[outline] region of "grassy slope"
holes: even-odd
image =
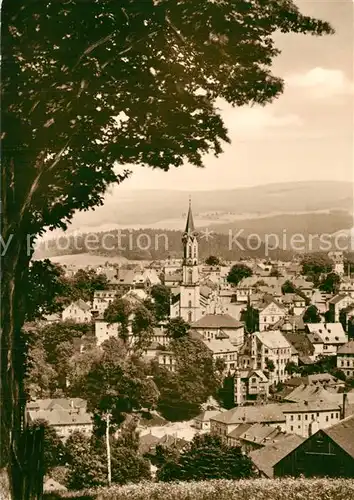
[[[62,498],[72,498],[84,500],[150,500],[246,500],[348,500],[354,497],[354,480],[304,479],[282,479],[278,480],[258,479],[255,480],[234,481],[218,480],[201,482],[179,483],[170,484],[166,483],[148,483],[121,487],[115,486],[109,488],[77,493],[68,493],[57,496],[53,494],[44,496],[46,500],[56,500]]]

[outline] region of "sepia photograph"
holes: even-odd
[[[1,16],[1,177],[0,500],[351,500],[354,489],[354,0],[0,0]]]

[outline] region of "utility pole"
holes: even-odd
[[[107,460],[108,482],[108,486],[112,485],[111,484],[111,459],[110,442],[109,438],[110,420],[111,414],[108,412],[105,419],[106,421],[106,440]]]

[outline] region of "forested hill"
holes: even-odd
[[[88,253],[110,257],[123,256],[130,260],[150,260],[182,257],[182,231],[147,229],[140,230],[126,229],[124,230],[114,230],[96,233],[64,236],[58,239],[46,241],[38,250],[41,258],[60,255]],[[245,239],[237,236],[237,231],[231,234],[221,234],[204,230],[199,232],[199,255],[201,260],[211,255],[217,255],[225,260],[236,260],[243,257],[256,257],[260,258],[267,257],[284,260],[291,260],[293,252],[285,251],[280,249],[267,252],[264,243],[257,237],[249,237]]]

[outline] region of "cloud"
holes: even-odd
[[[309,92],[311,96],[321,98],[332,97],[338,95],[350,94],[354,92],[354,83],[347,78],[343,71],[335,69],[327,69],[325,68],[317,67],[303,73],[292,74],[285,78],[286,84],[291,87],[305,89]]]
[[[256,134],[269,132],[276,128],[279,132],[279,129],[298,127],[303,124],[301,118],[297,115],[292,113],[280,114],[275,114],[273,109],[270,107],[243,107],[241,108],[224,108],[222,112],[222,116],[229,131],[230,135],[246,137],[245,136],[251,137]]]

